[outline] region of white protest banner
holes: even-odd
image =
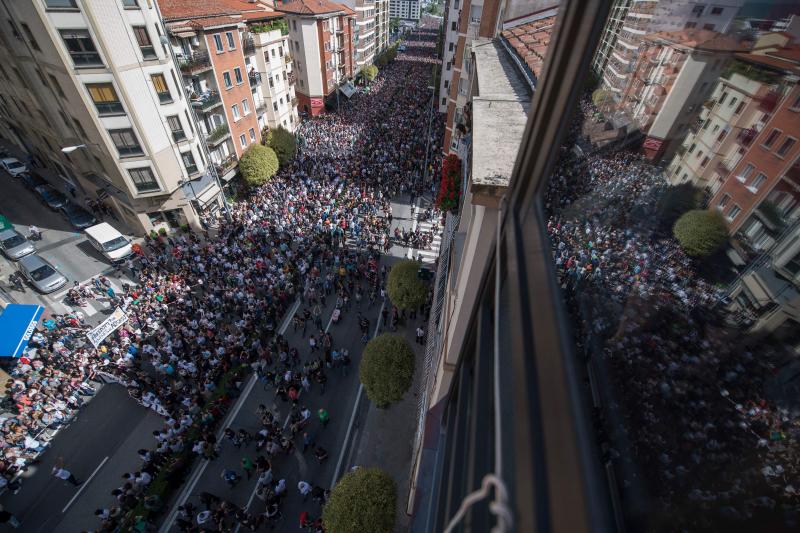
[[[128,320],[128,316],[121,308],[117,308],[110,316],[99,325],[87,333],[88,338],[95,348],[109,335],[122,325]]]

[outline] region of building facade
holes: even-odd
[[[744,48],[734,39],[709,30],[685,29],[651,34],[643,38],[637,52],[629,84],[622,92],[618,108],[627,123],[628,130],[638,130],[645,134],[643,149],[646,155],[652,159],[671,156],[689,129],[696,121],[719,76],[734,53]]]
[[[354,38],[356,23],[356,13],[346,6],[327,1],[296,0],[279,5],[277,9],[285,14],[289,31],[288,35],[290,52],[294,60],[293,70],[297,78],[296,92],[299,112],[314,116],[324,112],[326,98],[333,95],[340,85],[353,77],[356,70],[356,43]]]
[[[390,0],[389,11],[390,17],[404,20],[419,21],[421,13],[419,0]]]
[[[190,224],[198,227],[201,216],[222,207],[221,194],[181,85],[179,69],[161,38],[167,33],[152,3],[49,0],[23,4],[4,2],[8,23],[1,26],[0,33],[5,58],[0,89],[3,112],[2,132],[45,167],[40,171],[55,187],[71,194],[73,201],[98,200],[110,206],[121,227],[141,235],[150,230]]]
[[[593,63],[596,73],[601,74],[603,87],[610,91],[617,101],[631,82],[631,77],[636,61],[642,36],[651,33],[698,29],[723,33],[728,31],[734,18],[743,4],[743,0],[726,0],[710,3],[691,0],[644,0],[635,2],[623,1],[617,2],[604,31],[603,38]]]

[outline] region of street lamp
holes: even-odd
[[[74,151],[82,148],[86,148],[87,146],[86,144],[83,144],[79,145],[63,147],[61,150],[63,153],[67,153],[68,154]]]

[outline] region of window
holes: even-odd
[[[223,79],[226,90],[232,88],[233,84],[232,85],[231,77],[229,72],[225,71],[224,73],[223,71]]]
[[[254,128],[250,128],[249,131],[250,138],[251,142],[255,142],[256,139],[255,130]]]
[[[746,104],[744,101],[741,101],[734,112],[735,115],[741,114]]]
[[[157,55],[150,39],[150,37],[145,26],[134,26],[133,29],[136,39],[144,59],[157,59]]]
[[[234,120],[239,120],[241,117],[239,109],[238,104],[234,104],[231,108]]]
[[[696,17],[701,17],[705,9],[705,5],[701,4],[693,6],[692,10],[692,14]]]
[[[276,52],[274,48],[273,47],[270,51],[271,53],[271,57],[274,58],[276,57]]]
[[[296,20],[294,20],[292,21],[293,25],[293,30],[296,31],[297,31],[297,27]]]
[[[705,167],[708,163],[710,161],[709,157],[706,156],[701,163],[700,167]]]
[[[77,9],[77,6],[75,0],[45,0],[46,7],[52,9]]]
[[[454,43],[452,42],[450,42],[448,47],[448,51],[453,51],[454,49]]]
[[[59,97],[64,98],[65,98],[65,95],[62,88],[59,83],[57,79],[51,74],[48,75],[50,82],[51,83]]]
[[[696,158],[698,158],[698,160],[701,156],[702,158],[703,152],[704,154],[703,150],[699,150],[697,153]]]
[[[713,31],[715,27],[715,25],[710,23],[707,23],[703,25],[703,29],[711,31]]]
[[[159,99],[162,104],[169,103],[173,102],[165,77],[161,74],[153,74],[151,77],[155,89],[158,95]]]
[[[780,135],[781,132],[777,129],[773,129],[764,141],[763,146],[769,148],[771,147]]]
[[[451,24],[451,29],[452,31],[456,31],[457,27],[457,21],[452,21]]]
[[[720,15],[723,13],[724,9],[725,8],[719,7],[712,7],[710,15]]]
[[[728,106],[729,107],[731,107],[739,100],[735,97],[734,97],[729,101]]]
[[[245,99],[241,101],[242,106],[242,110],[244,114],[245,115],[249,115],[250,111],[249,103],[247,99]]]
[[[138,1],[139,0],[122,0],[122,3],[123,7],[128,8],[139,8]]]
[[[21,27],[27,38],[32,48],[37,51],[41,51],[41,50],[29,26],[25,23],[21,23]]]
[[[687,151],[690,155],[693,152],[696,147],[696,143],[692,143],[688,150]]]
[[[192,151],[188,151],[181,153],[181,157],[188,174],[192,175],[198,172],[198,170]]]
[[[788,261],[784,267],[792,276],[796,276],[799,271],[800,273],[800,253],[797,253],[792,259]]]
[[[685,27],[687,29],[691,29],[696,28],[697,24],[696,22],[686,22]]]
[[[740,181],[745,182],[752,174],[755,168],[752,164],[748,163],[742,171],[739,176]]]
[[[270,88],[274,88],[274,81],[272,75],[270,75],[268,79],[269,86]]]
[[[125,113],[123,107],[119,100],[112,83],[100,83],[98,84],[87,84],[86,87],[98,112],[101,116],[108,115],[121,114]]]
[[[243,79],[240,67],[234,67],[234,73],[237,86],[238,85],[243,83]]]
[[[159,191],[160,187],[157,182],[150,167],[143,167],[141,168],[129,169],[129,174],[138,192],[142,193]]]
[[[224,51],[223,43],[220,34],[214,34],[213,37],[215,43],[215,47],[218,54]]]
[[[274,101],[273,102],[273,109],[276,113],[278,110],[278,103]]]
[[[88,30],[82,30],[60,30],[60,34],[71,57],[76,67],[94,66],[98,66],[102,65],[102,60],[94,45]]]
[[[230,50],[234,50],[235,48],[235,41],[232,32],[226,32],[226,37],[229,49]]]
[[[729,194],[724,194],[722,198],[720,200],[718,204],[718,208],[722,209],[722,208],[726,207],[729,202],[731,198]]]
[[[795,139],[787,137],[777,151],[777,155],[782,157],[786,155],[788,151],[792,148],[796,141]]]
[[[723,92],[720,97],[718,103],[720,105],[722,105],[725,101],[728,95],[728,93],[727,92]]]
[[[175,115],[166,117],[170,130],[171,130],[174,141],[178,142],[186,139],[186,134],[183,128],[180,120],[177,115]]]
[[[738,215],[741,211],[741,208],[737,205],[733,205],[728,213],[727,218],[729,221],[733,221]]]
[[[141,155],[143,153],[136,137],[132,129],[117,129],[115,130],[108,130],[111,138],[119,153],[120,157]]]
[[[756,192],[763,184],[767,180],[766,176],[762,173],[758,173],[750,185],[752,192]]]
[[[241,134],[239,139],[241,147],[244,148],[247,146],[247,140],[245,134]]]

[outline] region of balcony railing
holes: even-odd
[[[292,85],[296,84],[297,80],[296,74],[293,72],[289,72],[291,73],[288,73],[287,79],[290,85]]]
[[[195,108],[199,108],[201,111],[205,112],[222,103],[219,93],[212,91],[213,92],[206,93],[192,100],[192,104]]]
[[[251,55],[255,53],[255,48],[254,41],[252,37],[247,37],[243,41],[242,47],[244,55]]]
[[[262,78],[260,73],[256,72],[253,72],[248,75],[250,85],[254,87],[260,85],[262,82]]]
[[[753,127],[744,129],[738,134],[737,139],[742,146],[749,146],[758,134],[757,128]]]
[[[206,70],[211,68],[210,59],[207,52],[193,52],[191,55],[178,59],[179,67],[184,74],[192,74]]]
[[[229,129],[227,124],[221,124],[207,135],[206,140],[209,144],[215,144],[217,143],[228,135],[229,135]]]
[[[218,164],[214,165],[217,175],[221,178],[231,170],[238,165],[238,159],[235,154],[232,154]]]

